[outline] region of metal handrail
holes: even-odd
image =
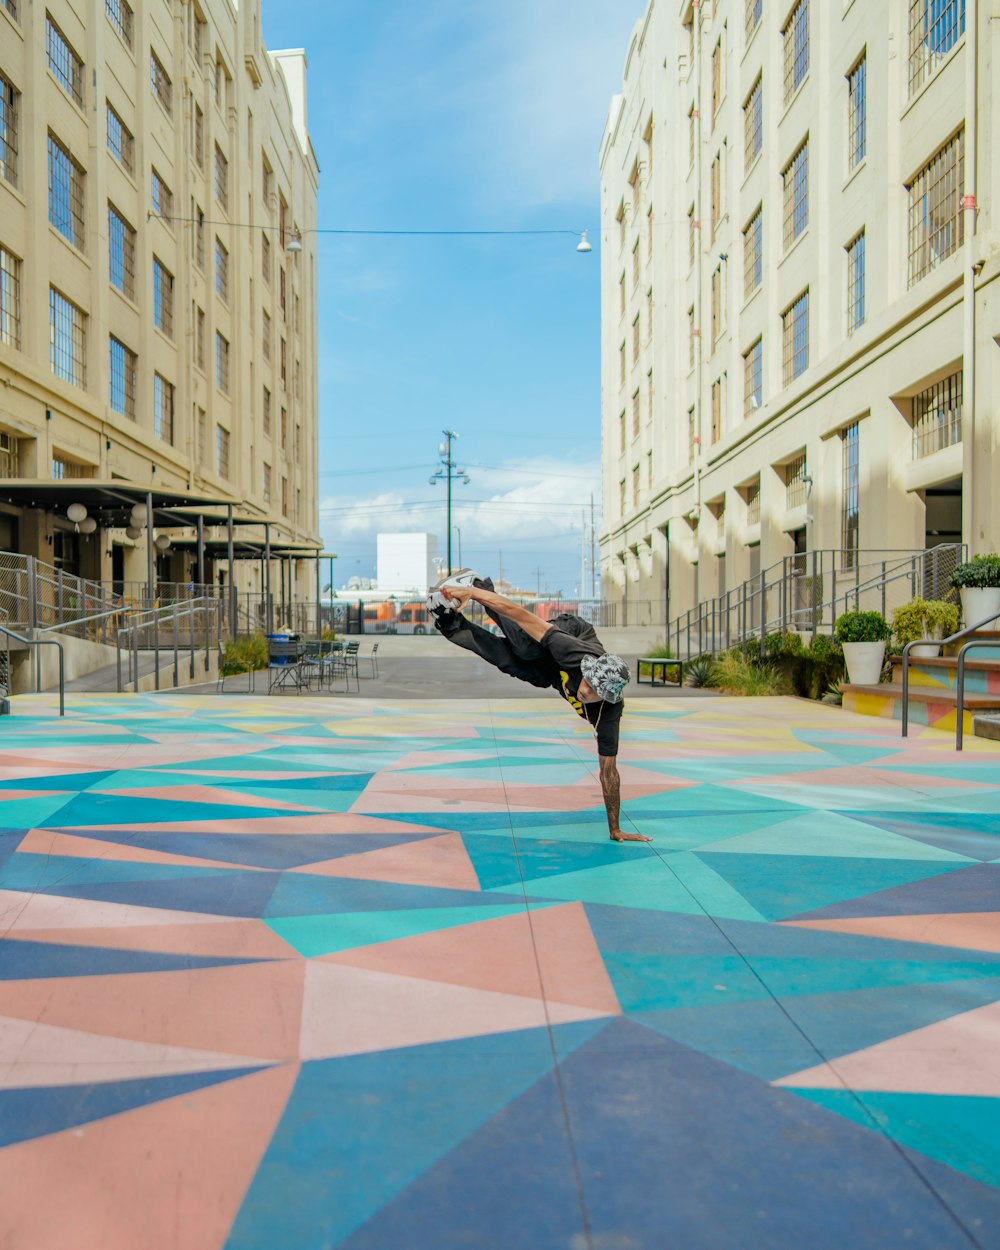
[[[52,645],[58,649],[59,657],[58,663],[59,671],[59,714],[62,718],[65,714],[65,673],[63,644],[59,641],[54,639],[32,639],[23,636],[0,624],[0,632],[10,638],[29,646]],[[40,692],[40,673],[36,669],[36,692]]]
[[[174,687],[179,686],[179,670],[180,642],[178,625],[181,617],[189,616],[189,640],[184,650],[190,652],[190,677],[194,679],[195,647],[195,613],[205,612],[204,645],[206,670],[210,661],[208,617],[212,615],[216,627],[219,621],[216,612],[218,605],[217,600],[205,598],[145,611],[140,618],[116,630],[116,652],[117,689],[120,694],[124,691],[122,673],[122,636],[130,636],[126,643],[126,649],[129,656],[130,679],[137,684],[139,679],[139,631],[152,627],[154,636],[152,649],[155,653],[154,670],[154,682],[156,691],[160,688],[159,645],[159,629],[161,622],[172,622],[173,628],[172,648],[174,656]]]
[[[140,611],[134,607],[124,607],[120,606],[107,611],[86,617],[76,618],[48,626],[42,626],[40,632],[51,632],[94,621],[101,620],[118,615],[127,615]]]
[[[967,626],[946,638],[924,638],[916,639],[904,645],[902,657],[901,708],[901,737],[908,737],[909,664],[910,652],[914,646],[932,644],[942,647],[966,638],[1000,618],[1000,613],[995,613],[973,626]],[[963,705],[964,701],[964,656],[966,651],[974,646],[997,645],[995,640],[978,640],[968,644],[960,650],[959,657],[957,690],[958,708],[956,739],[956,750],[961,750]]]

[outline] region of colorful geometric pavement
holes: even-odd
[[[608,841],[590,734],[556,699],[409,703],[174,696],[75,697],[63,722],[45,699],[20,699],[0,725],[0,1245],[6,1250],[521,1250],[791,1250],[1000,1247],[1000,747],[976,738],[956,757],[949,736],[927,729],[902,742],[896,725],[794,700],[633,700],[625,716],[621,765],[626,822],[655,838],[648,846]]]

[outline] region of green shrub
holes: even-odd
[[[715,662],[713,673],[713,683],[722,693],[735,696],[756,697],[774,696],[782,693],[783,675],[769,666],[745,658],[739,648],[721,654]]]
[[[754,661],[758,661],[761,656],[761,646],[759,633],[747,636],[742,645],[742,650],[747,659]]]
[[[954,588],[1000,588],[1000,554],[994,553],[973,556],[971,560],[957,565],[951,576],[950,585]]]
[[[659,643],[647,649],[645,653],[648,658],[670,659],[674,658],[672,648],[666,643]],[[650,666],[640,664],[639,674],[644,677],[650,675]]]
[[[957,606],[949,602],[917,598],[897,609],[893,615],[893,629],[897,645],[901,648],[907,644],[929,636],[941,638],[949,636],[957,631],[959,615]]]
[[[789,631],[785,632],[775,631],[766,635],[765,642],[766,655],[770,659],[795,658],[804,654],[804,649],[801,638],[797,633]]]
[[[806,652],[807,656],[815,662],[826,663],[842,660],[842,652],[834,637],[818,633],[811,641]]]
[[[229,640],[224,644],[222,660],[222,670],[225,675],[230,675],[248,671],[266,669],[268,660],[267,641],[263,634],[254,634]]]
[[[708,688],[714,686],[714,669],[715,665],[714,658],[710,655],[702,655],[686,662],[684,666],[684,677],[686,685],[693,688]]]
[[[849,611],[838,618],[835,624],[835,635],[839,643],[873,642],[887,642],[891,636],[891,630],[881,613],[874,611]]]

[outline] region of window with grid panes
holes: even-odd
[[[743,233],[744,243],[744,299],[759,288],[762,281],[762,255],[763,245],[762,222],[762,207],[759,207],[750,220]]]
[[[650,369],[647,374],[647,384],[646,388],[647,402],[647,422],[652,422],[654,411],[653,371]]]
[[[721,153],[717,153],[712,163],[711,170],[711,239],[715,240],[722,214],[722,190],[721,167]]]
[[[762,151],[763,115],[762,76],[758,77],[744,105],[745,171],[748,171]]]
[[[759,25],[762,17],[763,0],[745,0],[745,42],[748,43]]]
[[[646,301],[646,309],[647,313],[646,324],[646,341],[650,342],[653,335],[653,295],[652,288],[647,290]]]
[[[626,479],[622,478],[619,483],[619,505],[620,515],[624,516],[627,511],[626,484]]]
[[[271,466],[265,462],[262,467],[263,471],[262,476],[262,493],[265,502],[270,502],[271,498]]]
[[[18,130],[20,94],[7,77],[0,73],[0,175],[13,186],[17,186],[18,176]]]
[[[131,175],[134,171],[134,139],[132,134],[109,102],[107,106],[107,146],[110,153],[123,169]]]
[[[166,268],[159,259],[153,256],[153,300],[154,326],[171,338],[173,334],[173,291],[174,281],[173,276]]]
[[[153,415],[154,437],[172,446],[174,439],[174,386],[158,373],[154,373],[153,384]]]
[[[271,282],[271,271],[272,267],[271,258],[271,241],[266,231],[262,231],[261,240],[262,273],[263,279],[266,285],[270,286]]]
[[[195,250],[195,263],[202,273],[205,269],[205,219],[203,210],[195,204],[194,218]]]
[[[128,48],[131,49],[133,45],[134,20],[133,11],[127,0],[105,0],[105,9],[107,17],[115,31]]]
[[[646,476],[647,480],[647,490],[651,493],[653,485],[653,453],[650,449],[646,455],[647,472]]]
[[[696,338],[695,311],[692,305],[688,311],[689,364],[689,368],[693,368],[696,362]]]
[[[627,446],[626,431],[626,414],[623,409],[619,415],[619,446],[620,454],[624,454]]]
[[[16,349],[20,347],[21,314],[20,309],[20,284],[21,260],[0,243],[0,343]]]
[[[116,338],[109,336],[109,396],[108,403],[112,410],[134,421],[136,414],[135,406],[137,369],[137,355]]]
[[[67,94],[81,107],[83,106],[83,62],[50,15],[46,14],[46,56],[48,68]]]
[[[0,6],[7,11],[14,20],[17,20],[18,9],[17,0],[0,0]]]
[[[262,417],[262,425],[265,436],[270,437],[272,432],[272,398],[270,390],[265,386],[263,390]]]
[[[296,399],[301,399],[302,390],[301,383],[302,372],[300,360],[296,359],[294,365],[294,394]]]
[[[698,113],[693,104],[688,112],[689,150],[689,168],[694,166],[696,149],[697,131]]]
[[[283,453],[287,450],[287,409],[282,407],[280,413],[280,447]]]
[[[718,340],[722,331],[722,276],[720,267],[713,271],[711,278],[711,309],[712,341],[713,347]]]
[[[913,440],[913,458],[917,459],[962,442],[963,372],[959,370],[915,395],[912,402]]]
[[[847,266],[847,328],[849,335],[863,325],[866,315],[866,278],[865,267],[866,235],[864,229],[846,246]]]
[[[782,316],[783,342],[783,383],[787,386],[805,371],[809,362],[809,291],[805,290],[786,310]]]
[[[220,299],[224,302],[228,303],[228,250],[217,236],[215,242],[215,290]]]
[[[281,384],[283,388],[287,388],[287,343],[283,336],[280,340],[279,359],[279,368]]]
[[[855,422],[844,430],[842,437],[842,485],[841,532],[842,562],[844,569],[853,568],[856,562],[859,543],[860,483],[859,440],[859,424]]]
[[[285,268],[279,265],[279,306],[283,320],[287,320],[287,276]]]
[[[722,101],[722,43],[721,36],[714,48],[712,54],[712,116],[714,121]]]
[[[761,517],[760,502],[760,479],[759,477],[746,488],[746,523],[748,527],[760,524]]]
[[[688,409],[688,419],[687,423],[688,427],[688,464],[693,463],[695,457],[696,435],[695,409],[693,406]]]
[[[639,357],[640,345],[640,316],[637,314],[632,323],[632,355],[633,363],[637,362]]]
[[[626,377],[626,344],[622,342],[619,349],[620,379],[620,383],[624,384]]]
[[[230,346],[228,340],[217,330],[216,335],[216,385],[222,394],[229,394],[229,362]]]
[[[866,156],[866,55],[862,56],[847,76],[849,113],[848,124],[849,168],[854,169]]]
[[[229,459],[230,437],[229,431],[221,425],[216,425],[216,472],[220,477],[228,479],[230,467]]]
[[[783,245],[786,251],[805,229],[808,224],[808,164],[809,146],[807,138],[800,146],[782,172],[784,213],[783,220]]]
[[[282,515],[287,517],[288,513],[288,481],[287,477],[283,476],[281,482],[281,509]]]
[[[112,286],[120,291],[130,299],[135,298],[135,272],[136,232],[115,207],[108,204],[109,272],[109,280]]]
[[[274,180],[273,170],[267,157],[262,151],[262,198],[266,209],[270,212],[273,208]]]
[[[272,335],[271,318],[266,310],[262,310],[262,353],[265,360],[271,360],[271,349]]]
[[[748,417],[760,408],[762,401],[762,338],[758,338],[744,355],[744,416]]]
[[[216,199],[223,210],[228,211],[229,195],[228,160],[217,143],[214,150],[214,193]]]
[[[620,252],[624,250],[626,238],[626,226],[624,212],[624,200],[619,205],[616,217],[619,227],[619,246]]]
[[[782,31],[784,60],[784,103],[788,102],[805,79],[809,70],[810,49],[809,42],[809,0],[799,0],[789,17]]]
[[[200,307],[196,307],[195,326],[195,363],[197,368],[204,371],[206,360],[206,319],[205,312]]]
[[[785,466],[784,475],[786,490],[785,509],[790,510],[806,505],[806,456],[804,452],[794,458]]]
[[[84,247],[84,171],[57,138],[50,132],[48,136],[48,185],[49,221],[69,242],[82,251]]]
[[[711,439],[713,444],[717,443],[721,438],[722,406],[721,400],[722,390],[722,383],[720,378],[712,383],[711,394]]]
[[[653,234],[654,226],[653,209],[651,205],[647,212],[646,221],[647,258],[651,258],[653,253]]]
[[[155,52],[150,50],[150,84],[152,92],[167,114],[171,117],[173,105],[172,82],[165,68]]]
[[[909,91],[911,96],[931,77],[957,42],[965,32],[966,10],[965,0],[909,0]]]
[[[693,267],[696,258],[697,244],[696,246],[697,230],[694,205],[689,208],[687,216],[688,220],[689,256],[689,267]]]
[[[207,22],[203,14],[196,5],[192,5],[190,32],[190,40],[195,59],[199,66],[205,49],[207,26]]]
[[[171,189],[158,172],[154,166],[151,170],[151,200],[153,212],[158,216],[164,219],[166,224],[172,228],[173,208],[173,198]]]
[[[619,291],[620,297],[619,301],[620,309],[620,314],[624,315],[626,308],[626,288],[625,275],[623,271],[619,281]]]
[[[943,260],[956,251],[964,239],[964,215],[961,204],[964,182],[964,129],[942,147],[921,170],[909,185],[908,258],[908,284],[912,285],[931,271]]]
[[[279,231],[280,245],[283,250],[287,248],[288,234],[288,205],[283,195],[279,191]]]
[[[640,273],[639,241],[637,237],[632,250],[632,275],[633,287],[637,286],[639,281]]]
[[[632,397],[632,439],[638,438],[640,431],[641,415],[641,391],[637,388]]]
[[[194,133],[194,151],[195,163],[200,170],[204,170],[204,162],[205,154],[204,147],[205,133],[204,114],[200,106],[196,103],[194,107],[194,117],[193,121]]]

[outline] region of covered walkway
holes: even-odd
[[[173,696],[75,697],[61,723],[48,697],[20,697],[0,724],[0,1244],[11,1250],[387,1250],[729,1250],[1000,1248],[1000,744],[973,738],[959,758],[948,735],[925,728],[901,742],[898,725],[796,700],[644,699],[630,702],[622,735],[623,821],[655,838],[648,846],[609,842],[588,730],[553,699],[430,701]]]

